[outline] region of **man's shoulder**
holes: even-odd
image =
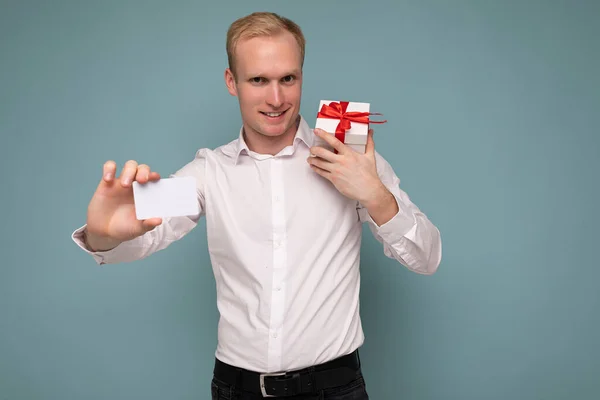
[[[209,158],[218,161],[223,161],[232,159],[236,154],[239,147],[239,142],[237,138],[227,143],[214,148],[209,148],[207,147],[198,149],[195,154],[195,159],[205,159]]]
[[[202,179],[205,175],[207,162],[208,160],[212,165],[217,164],[224,165],[234,160],[237,149],[237,140],[233,140],[230,142],[214,148],[207,147],[196,150],[194,158],[188,162],[172,175],[177,177],[182,176],[195,176]]]

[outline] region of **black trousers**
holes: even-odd
[[[369,400],[360,364],[360,358],[357,350],[352,353],[327,363],[283,374],[269,375],[249,371],[226,364],[217,359],[215,361],[214,375],[211,384],[212,400],[255,400],[267,398],[274,399],[303,400]]]

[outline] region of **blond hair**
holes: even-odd
[[[305,39],[301,29],[297,24],[289,19],[270,12],[256,12],[239,19],[233,22],[230,26],[227,33],[226,45],[229,67],[235,77],[235,59],[234,55],[236,46],[240,40],[263,36],[273,36],[288,31],[294,36],[301,50],[301,66],[304,62],[305,50]]]

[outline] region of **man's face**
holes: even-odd
[[[235,52],[235,71],[237,80],[233,76],[232,71],[226,69],[225,78],[230,94],[238,97],[246,135],[274,137],[285,135],[294,136],[296,129],[296,120],[299,113],[301,98],[302,74],[302,64],[300,48],[292,34],[287,32],[271,37],[258,37],[238,42]]]

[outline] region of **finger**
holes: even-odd
[[[161,179],[160,174],[157,172],[151,171],[149,177],[149,181],[156,181]]]
[[[142,221],[142,226],[143,228],[146,232],[151,230],[158,226],[162,223],[162,218],[151,218]]]
[[[128,187],[134,180],[136,176],[137,170],[137,166],[138,166],[137,162],[133,160],[128,160],[125,164],[120,177],[121,183],[123,187]]]
[[[329,180],[330,180],[331,173],[316,166],[311,164],[310,167],[318,174]]]
[[[140,183],[147,183],[149,179],[150,172],[150,168],[147,164],[142,164],[138,166],[136,175],[135,180],[139,182]]]
[[[332,162],[335,162],[339,160],[340,156],[329,150],[321,146],[314,146],[310,148],[310,152],[313,157],[318,157],[325,160]]]
[[[374,131],[373,129],[369,129],[368,133],[366,146],[365,149],[365,154],[370,155],[374,155],[374,151],[375,149],[373,137]]]
[[[116,171],[116,164],[114,161],[110,160],[104,164],[103,169],[103,180],[108,183],[111,182],[115,175]]]
[[[318,128],[314,130],[315,134],[326,142],[330,145],[341,154],[343,154],[346,150],[346,146],[332,134],[328,133],[321,129]]]
[[[317,157],[309,157],[307,160],[310,165],[313,166],[317,167],[322,170],[324,170],[328,172],[332,172],[333,169],[335,164]]]

